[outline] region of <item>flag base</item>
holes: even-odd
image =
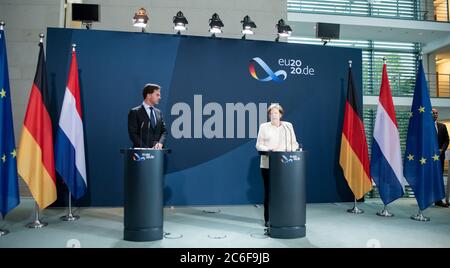
[[[355,214],[360,214],[364,213],[364,210],[360,209],[356,206],[355,205],[352,209],[348,209],[347,212]]]
[[[177,234],[166,232],[164,232],[163,237],[169,239],[178,239],[183,238],[183,235],[181,234]]]
[[[422,221],[427,222],[425,221],[430,221],[430,218],[429,217],[425,217],[421,212],[419,214],[411,216],[411,219],[418,221]]]
[[[40,220],[36,220],[32,222],[27,224],[26,227],[31,228],[37,229],[38,228],[42,228],[48,225],[49,224],[45,222],[41,222]]]
[[[72,213],[70,213],[66,215],[61,217],[60,218],[61,221],[75,221],[79,219],[81,217],[77,215],[73,215]]]
[[[7,235],[9,232],[9,231],[4,229],[0,229],[0,237],[3,236]]]
[[[393,217],[394,215],[394,214],[389,212],[387,209],[383,209],[382,211],[376,213],[377,216],[388,217]]]

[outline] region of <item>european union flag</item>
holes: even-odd
[[[444,196],[444,187],[439,154],[440,154],[437,141],[437,133],[432,115],[432,109],[425,75],[422,63],[420,59],[416,81],[413,100],[410,115],[404,161],[404,176],[413,190],[420,210],[424,210],[437,200],[441,200]]]
[[[4,216],[19,204],[18,178],[17,174],[16,153],[14,134],[12,115],[10,90],[7,60],[6,49],[5,35],[3,30],[0,30],[0,214]]]

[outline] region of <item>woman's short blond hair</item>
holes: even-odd
[[[284,110],[283,110],[282,106],[277,103],[273,103],[268,107],[267,112],[269,114],[271,113],[269,112],[273,109],[275,109],[279,110],[280,114],[282,115],[284,114]]]

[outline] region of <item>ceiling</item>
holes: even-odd
[[[440,49],[435,52],[436,54],[436,58],[439,59],[450,59],[450,45],[448,45]]]

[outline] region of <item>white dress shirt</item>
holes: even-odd
[[[256,145],[256,149],[259,151],[296,151],[299,147],[293,127],[291,123],[283,121],[282,120],[280,126],[276,126],[269,122],[264,123],[260,125]],[[261,155],[260,168],[269,168],[269,160],[267,155]]]

